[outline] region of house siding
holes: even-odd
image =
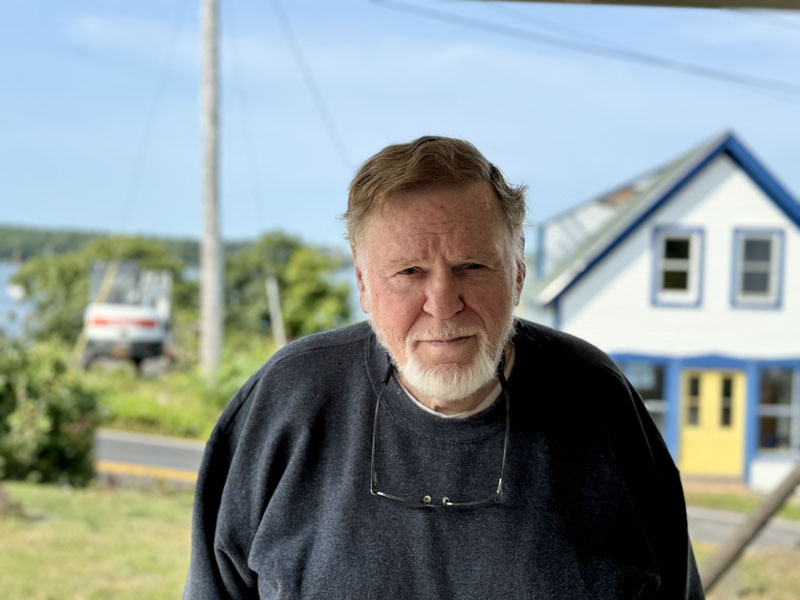
[[[570,291],[559,299],[559,325],[561,329],[584,338],[611,353],[632,353],[679,356],[714,354],[755,358],[800,357],[800,271],[790,265],[800,265],[800,237],[797,227],[727,155],[721,154],[579,281]],[[767,311],[731,306],[731,289],[734,230],[756,228],[785,231],[783,254],[782,304],[779,310]],[[704,233],[704,250],[699,305],[690,307],[653,306],[651,295],[654,274],[652,236],[655,227],[700,228]]]

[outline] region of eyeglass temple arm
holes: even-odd
[[[394,372],[394,366],[389,358],[387,370],[383,379],[376,403],[373,426],[373,431],[371,453],[371,460],[370,471],[371,475],[370,488],[371,495],[376,495],[375,487],[377,484],[377,473],[375,467],[375,455],[378,425],[378,416],[381,399],[385,389]]]
[[[503,482],[509,441],[510,415],[510,396],[507,387],[507,381],[504,374],[505,364],[505,353],[504,351],[499,365],[497,374],[506,403],[506,432],[504,437],[504,441],[501,471],[496,492],[496,496],[495,501],[499,503],[502,499]]]

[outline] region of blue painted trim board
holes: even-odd
[[[784,230],[772,228],[735,228],[733,238],[733,256],[731,277],[730,298],[730,303],[733,308],[742,309],[755,309],[778,310],[782,307],[782,302],[784,271]],[[773,247],[775,251],[774,259],[777,263],[774,269],[770,274],[775,276],[775,300],[763,302],[743,300],[739,298],[739,270],[742,260],[742,239],[749,236],[756,237],[769,237],[775,240]]]
[[[680,462],[680,405],[681,375],[684,369],[726,369],[743,371],[746,377],[744,438],[743,443],[744,452],[743,479],[750,482],[750,468],[754,459],[759,458],[758,445],[759,417],[758,410],[761,382],[761,370],[767,368],[786,368],[800,370],[800,358],[770,359],[737,358],[720,355],[704,355],[689,357],[674,357],[628,352],[626,353],[610,353],[610,357],[619,364],[640,362],[658,365],[664,367],[664,400],[667,404],[663,437],[669,451],[676,463]]]
[[[751,479],[750,467],[754,458],[758,452],[758,433],[759,429],[758,410],[761,382],[761,369],[764,367],[755,362],[749,362],[745,368],[746,384],[745,413],[744,467],[745,473],[745,479],[748,483]]]
[[[636,219],[623,228],[600,252],[590,259],[586,265],[550,302],[556,302],[590,271],[628,237],[636,229],[675,195],[719,155],[726,153],[787,216],[800,229],[800,205],[772,175],[755,158],[731,132],[718,145],[713,148],[690,169],[675,181],[668,189],[652,202],[648,208]]]
[[[665,388],[664,393],[667,404],[666,426],[664,434],[667,446],[675,462],[678,463],[680,458],[680,420],[681,416],[680,405],[681,373],[680,361],[676,359],[667,361],[664,373],[664,384]]]

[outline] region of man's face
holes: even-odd
[[[470,396],[493,379],[494,369],[511,327],[513,306],[517,302],[524,277],[524,264],[515,265],[516,258],[494,193],[488,183],[481,182],[455,188],[430,188],[391,195],[382,210],[369,217],[363,235],[354,251],[361,303],[382,343],[391,354],[405,383],[421,400],[434,398],[445,403]]]

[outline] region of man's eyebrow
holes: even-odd
[[[453,264],[460,264],[502,261],[502,252],[493,250],[488,250],[478,253],[466,254],[458,256],[453,259]],[[407,257],[388,257],[384,259],[384,266],[391,267],[407,266],[419,263],[426,262],[428,259],[422,256],[411,256]]]
[[[389,258],[385,259],[384,264],[385,266],[391,268],[404,267],[425,261],[420,257],[399,257],[397,258]]]

